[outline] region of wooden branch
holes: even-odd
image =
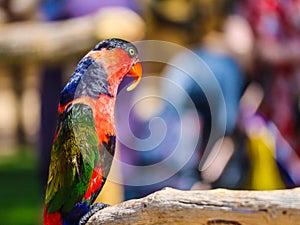
[[[56,22],[22,22],[3,24],[0,25],[0,63],[4,63],[25,60],[37,60],[56,61],[74,54],[81,54],[88,50],[100,40],[112,37],[117,37],[126,39],[132,41],[138,40],[143,37],[145,28],[142,20],[136,13],[124,8],[104,8],[97,13],[82,17]]]
[[[130,200],[117,205],[106,208],[98,212],[92,216],[87,224],[89,225],[110,224],[128,224],[132,225],[151,224],[183,224],[212,225],[293,225],[300,224],[300,189],[268,191],[236,191],[220,189],[205,191],[181,191],[168,188],[161,191],[156,192],[144,198],[135,200]]]

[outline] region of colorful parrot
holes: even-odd
[[[58,109],[58,120],[55,137],[52,146],[48,180],[46,191],[44,213],[44,225],[73,225],[84,224],[94,212],[105,207],[105,204],[100,203],[92,205],[103,186],[110,169],[115,150],[116,134],[116,130],[114,122],[114,108],[118,87],[125,75],[134,77],[134,83],[127,88],[128,91],[134,89],[140,80],[142,75],[142,68],[137,55],[137,50],[135,46],[129,42],[115,38],[102,41],[98,44],[80,61],[66,86],[61,92]]]

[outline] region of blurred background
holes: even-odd
[[[140,171],[114,166],[112,173],[120,174],[126,185],[108,182],[98,200],[113,204],[129,199],[142,197],[166,186],[185,190],[218,188],[266,190],[297,187],[300,183],[300,144],[299,140],[300,112],[300,0],[144,0],[140,1],[120,0],[103,1],[91,0],[0,0],[0,204],[0,225],[24,225],[41,224],[43,201],[52,141],[56,124],[57,108],[59,93],[78,62],[98,41],[111,37],[123,38],[131,41],[148,40],[161,40],[175,43],[190,49],[199,56],[214,75],[224,96],[226,115],[225,137],[215,137],[211,146],[209,142],[213,118],[222,118],[220,98],[214,97],[216,109],[212,112],[206,95],[217,91],[205,79],[201,65],[193,64],[188,55],[178,53],[170,62],[191,68],[195,76],[203,77],[202,84],[207,86],[208,94],[192,79],[182,71],[162,63],[143,62],[144,76],[166,78],[183,89],[192,100],[197,111],[197,119],[191,121],[191,107],[183,96],[179,96],[170,86],[161,84],[156,80],[142,84],[138,89],[117,102],[116,116],[119,134],[124,137],[128,132],[132,132],[142,139],[149,136],[148,124],[154,116],[165,120],[167,131],[163,141],[148,151],[135,151],[144,147],[132,141],[130,146],[120,143],[117,158],[130,165],[147,166],[162,161],[171,155],[180,135],[181,126],[188,127],[185,142],[178,154],[168,166],[171,170],[190,147],[188,139],[199,133],[199,140],[193,155],[183,167],[174,174],[159,182],[153,182],[157,176],[163,176],[163,169],[158,175],[150,171]],[[120,116],[130,101],[146,95],[155,93],[165,99],[175,96],[182,118],[178,118],[178,108],[174,109],[168,102],[150,97],[135,106],[130,115],[130,131]],[[126,80],[120,88],[126,86]],[[204,148],[208,150],[204,156]]]

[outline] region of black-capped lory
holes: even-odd
[[[96,211],[104,207],[105,204],[100,203],[92,205],[102,188],[108,175],[112,162],[115,149],[116,135],[116,129],[114,121],[114,108],[118,87],[125,76],[134,76],[134,81],[126,90],[133,90],[140,80],[142,75],[142,68],[138,58],[138,53],[136,47],[129,42],[119,39],[114,38],[102,41],[98,44],[80,61],[70,79],[61,92],[58,109],[58,119],[56,132],[51,151],[51,155],[46,192],[44,212],[44,225],[73,225],[84,224],[91,215]]]

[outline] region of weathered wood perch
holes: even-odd
[[[151,224],[176,224],[219,225],[295,225],[300,224],[300,189],[268,191],[237,191],[220,189],[205,191],[181,191],[169,188],[156,192],[144,198],[140,199],[126,201],[117,205],[106,208],[98,212],[89,219],[88,225],[111,224],[128,224],[132,225]]]

